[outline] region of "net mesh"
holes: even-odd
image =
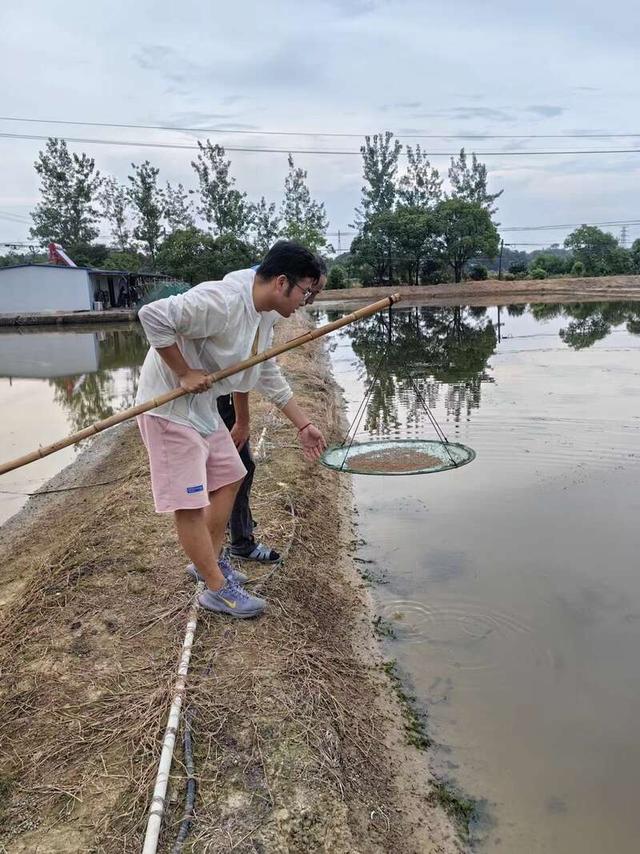
[[[433,440],[382,440],[353,444],[349,448],[343,445],[330,447],[322,455],[321,462],[330,469],[357,474],[402,475],[431,473],[460,467],[472,461],[475,457],[475,452],[463,444]]]

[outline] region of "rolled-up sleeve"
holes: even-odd
[[[229,312],[223,288],[209,288],[198,286],[184,293],[155,301],[141,308],[138,315],[150,345],[156,349],[170,346],[176,342],[178,336],[190,339],[204,338],[223,333],[229,321]]]
[[[260,376],[255,388],[277,407],[281,409],[287,404],[292,397],[293,393],[281,370],[273,358],[261,364],[260,369]]]

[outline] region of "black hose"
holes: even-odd
[[[187,782],[183,817],[176,840],[172,850],[172,854],[180,854],[191,829],[195,804],[196,792],[196,784],[195,769],[193,760],[191,723],[195,712],[189,707],[184,716],[184,730],[183,739],[184,761],[187,773]]]

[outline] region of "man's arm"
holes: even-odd
[[[180,387],[186,391],[192,393],[199,393],[207,390],[211,387],[212,383],[207,377],[207,372],[197,369],[191,369],[186,362],[182,353],[177,344],[173,344],[166,347],[156,348],[158,353],[172,371],[178,376]]]
[[[309,461],[313,461],[318,459],[326,448],[327,444],[321,431],[315,426],[293,398],[291,398],[288,402],[281,410],[298,430],[298,437],[302,445],[304,457]]]
[[[239,451],[249,438],[250,432],[249,397],[249,392],[233,392],[233,403],[235,415],[235,421],[230,433],[235,445]]]

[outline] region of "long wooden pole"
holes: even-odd
[[[177,388],[156,398],[125,410],[89,426],[58,441],[0,465],[0,476],[83,440],[118,424],[128,420],[187,394],[182,388]],[[353,312],[333,322],[322,326],[229,367],[211,374],[207,377],[214,383],[327,334],[332,331],[378,312],[389,307],[401,299],[400,294],[397,293]]]

